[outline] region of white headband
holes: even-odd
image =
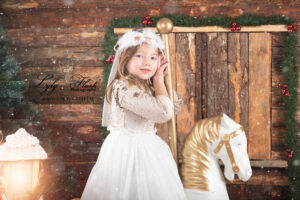
[[[129,48],[134,46],[138,46],[144,43],[146,43],[150,45],[155,48],[159,49],[161,53],[163,53],[165,48],[163,40],[150,28],[145,28],[141,29],[137,29],[131,30],[124,34],[118,41],[114,47],[114,49],[116,52],[115,58],[113,62],[109,77],[107,84],[108,87],[113,80],[114,80],[116,75],[119,62],[119,57],[123,51]],[[110,124],[111,120],[111,104],[108,103],[105,97],[104,102],[102,116],[102,126],[106,126],[107,128]]]

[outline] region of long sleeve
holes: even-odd
[[[167,121],[172,118],[173,112],[173,105],[170,99],[163,95],[159,95],[155,97],[147,93],[140,89],[135,85],[129,88],[125,81],[117,81],[114,87],[113,93],[116,100],[118,106],[122,108],[130,111],[142,117],[153,121],[157,123],[163,123]]]

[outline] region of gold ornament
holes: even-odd
[[[157,27],[156,25],[158,32],[159,30],[159,33],[163,34],[167,34],[171,32],[173,28],[173,24],[171,20],[167,18],[161,18],[157,23]]]

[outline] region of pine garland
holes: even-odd
[[[0,24],[0,108],[8,108],[21,104],[23,98],[23,94],[26,88],[26,85],[24,81],[20,80],[19,73],[19,66],[13,56],[7,54],[8,51],[9,39],[5,36],[4,31],[2,24]]]
[[[285,106],[285,126],[287,131],[286,134],[286,144],[288,148],[290,148],[293,154],[293,158],[288,159],[288,173],[290,185],[290,199],[293,200],[300,199],[300,161],[299,142],[296,131],[295,115],[297,110],[297,102],[298,74],[296,66],[296,62],[297,42],[298,40],[296,32],[289,33],[291,34],[285,33],[284,43],[283,58],[282,64],[285,83],[288,85],[289,97],[284,98]],[[174,26],[192,27],[205,26],[219,26],[227,28],[231,28],[232,21],[236,21],[239,26],[279,25],[281,24],[288,25],[293,24],[293,20],[285,16],[260,16],[249,14],[234,18],[218,16],[216,17],[203,17],[200,19],[184,15],[169,14],[162,16],[152,16],[151,19],[153,23],[153,27],[155,27],[158,20],[163,17],[166,17],[172,20]],[[118,19],[114,19],[108,27],[108,29],[106,33],[102,51],[105,58],[107,58],[114,53],[113,48],[117,41],[117,35],[114,34],[113,29],[115,28],[119,28],[142,27],[142,17],[131,16]],[[106,63],[104,58],[103,64],[104,68],[104,72],[103,76],[104,80],[104,89],[106,86],[111,67],[111,63]],[[108,131],[103,127],[104,137],[107,137]],[[105,89],[103,92],[103,98],[105,95]]]

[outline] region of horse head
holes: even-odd
[[[242,126],[235,122],[225,114],[223,114],[219,133],[219,138],[209,147],[214,156],[222,161],[224,165],[224,174],[227,180],[233,181],[235,173],[237,174],[239,179],[243,181],[247,181],[252,175],[252,171],[247,151],[247,142],[246,135]]]
[[[246,181],[251,177],[252,171],[247,151],[247,141],[245,133],[241,125],[238,124],[228,117],[227,115],[223,114],[222,116],[203,119],[196,122],[192,130],[185,140],[182,152],[182,165],[181,170],[182,180],[189,199],[198,199],[204,197],[207,199],[229,199],[225,182],[220,169],[218,159],[223,161],[225,178],[232,182],[236,173],[241,180]]]

